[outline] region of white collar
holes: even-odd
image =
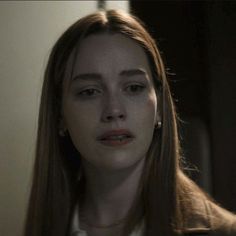
[[[71,229],[70,232],[70,236],[87,236],[87,235],[86,231],[80,229],[79,220],[79,216],[78,203],[75,207],[72,219]],[[131,234],[130,236],[144,236],[144,221],[142,221],[141,225],[140,225],[137,227],[135,229]]]

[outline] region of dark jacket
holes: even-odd
[[[201,195],[194,200],[191,200],[191,205],[190,209],[187,214],[188,216],[184,227],[185,229],[181,235],[186,236],[236,236],[236,217],[235,215],[220,207],[211,201],[206,199]],[[75,232],[80,232],[78,221],[79,223],[78,216],[78,206],[76,206],[72,222],[71,229],[72,233],[67,235],[80,235],[77,233]],[[164,235],[167,236],[169,235]]]

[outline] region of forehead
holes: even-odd
[[[73,52],[69,59],[68,63],[67,70],[73,71],[73,75],[84,73],[97,73],[101,74],[105,76],[111,76],[118,75],[120,71],[134,69],[142,69],[146,71],[151,78],[151,73],[148,61],[147,56],[143,48],[135,41],[122,34],[111,34],[105,33],[103,34],[98,34],[89,36],[81,41],[78,46]]]

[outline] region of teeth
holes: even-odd
[[[127,137],[126,135],[120,135],[116,136],[111,136],[106,139],[113,140],[120,140],[120,141],[124,139],[124,138],[128,138]]]

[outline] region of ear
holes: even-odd
[[[162,100],[162,96],[159,95],[161,94],[157,95],[157,107],[156,118],[155,125],[159,124],[158,123],[158,122],[162,122],[162,114],[163,110],[162,107],[163,109]]]
[[[160,129],[162,126],[162,120],[159,112],[157,112],[156,117],[155,125],[155,129]]]
[[[158,125],[158,122],[162,122],[162,119],[159,111],[157,111],[156,118],[155,125]]]
[[[158,100],[157,107],[156,117],[155,124],[155,129],[160,129],[162,126],[162,106],[160,102],[160,100]]]

